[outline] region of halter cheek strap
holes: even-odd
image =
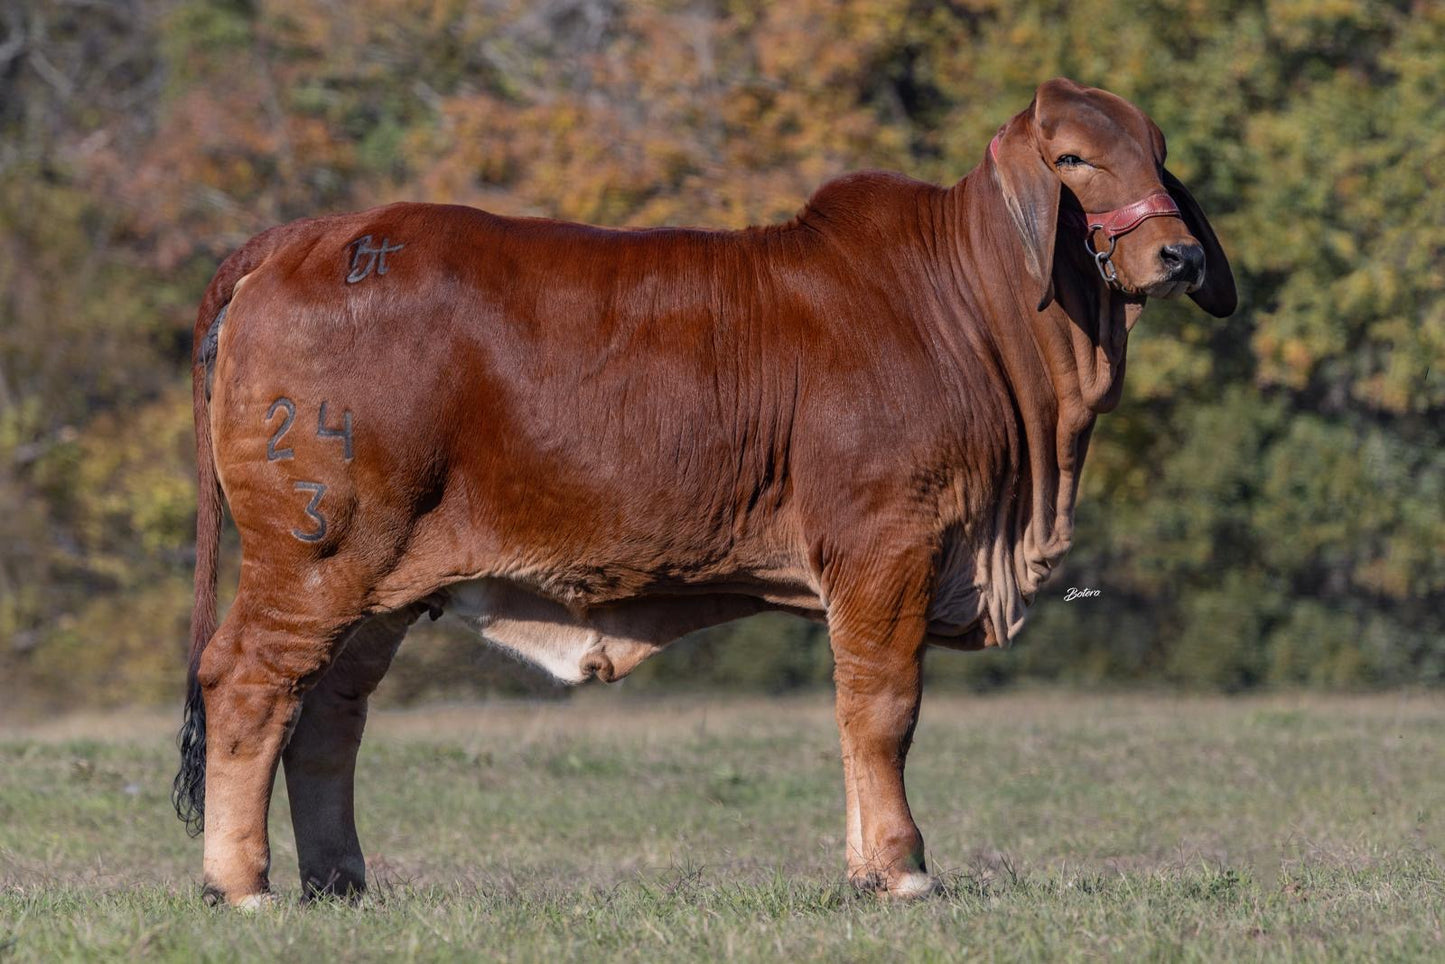
[[[1118,276],[1110,259],[1119,237],[1136,229],[1148,219],[1156,217],[1174,217],[1183,219],[1175,200],[1165,191],[1157,191],[1125,206],[1102,212],[1083,212],[1082,216],[1073,210],[1062,211],[1063,219],[1082,236],[1084,244],[1104,280],[1112,285]],[[1109,246],[1103,251],[1096,250],[1093,244],[1093,234],[1101,230]],[[996,165],[1000,132],[991,139],[989,147],[990,156]]]

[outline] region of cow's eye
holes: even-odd
[[[1070,167],[1081,166],[1086,163],[1081,158],[1076,155],[1070,154],[1063,154],[1056,159],[1056,167]]]

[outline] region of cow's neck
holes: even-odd
[[[1012,399],[1020,429],[1014,441],[1021,484],[1014,499],[999,499],[999,514],[992,526],[981,526],[974,547],[977,573],[994,642],[1006,643],[1022,625],[1024,607],[1072,543],[1078,481],[1096,416],[1116,406],[1122,387],[1127,333],[1142,306],[1110,290],[1098,276],[1077,238],[1062,233],[1057,239],[1054,269],[1055,302],[1038,311],[1039,285],[1027,270],[1023,247],[986,163],[952,189],[957,262],[954,267],[967,289],[960,297],[967,324],[986,334],[991,351]]]
[[[972,292],[982,292],[982,304],[970,304],[997,338],[1011,337],[1020,321],[1027,321],[1039,359],[1051,377],[1063,416],[1081,426],[1094,415],[1110,411],[1117,405],[1122,389],[1127,336],[1143,306],[1143,299],[1129,298],[1107,286],[1097,272],[1080,238],[1067,228],[1059,227],[1054,254],[1054,299],[1044,311],[1037,311],[1040,284],[1028,271],[1023,245],[988,165],[983,164],[951,189],[956,215],[954,227],[960,241],[960,259]]]

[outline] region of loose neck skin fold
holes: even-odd
[[[1053,267],[1054,298],[1041,310],[1037,307],[1044,282],[1030,274],[1022,242],[1010,217],[991,157],[987,158],[948,192],[948,217],[953,236],[954,271],[965,290],[959,293],[967,325],[981,333],[1008,391],[1016,425],[1010,435],[1019,472],[1013,498],[1000,499],[995,524],[981,527],[975,540],[975,580],[984,589],[982,603],[988,644],[1006,644],[1023,625],[1024,607],[1071,545],[1079,476],[1095,418],[1117,405],[1122,388],[1127,334],[1142,307],[1143,299],[1129,299],[1106,287],[1073,234],[1058,236]],[[1020,337],[1019,325],[1027,326],[1028,337]]]

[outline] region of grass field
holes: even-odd
[[[200,849],[170,812],[171,719],[74,719],[0,732],[0,961],[93,958],[164,960],[954,960],[1418,960],[1445,956],[1445,700],[1424,696],[1235,699],[1035,694],[928,699],[910,766],[910,794],[946,895],[909,906],[854,895],[842,882],[841,774],[829,704],[825,699],[628,701],[624,692],[584,692],[567,704],[485,706],[376,714],[362,757],[358,809],[374,885],[364,904],[302,907],[283,795],[273,809],[273,883],[291,899],[255,916],[207,909],[199,900]]]

